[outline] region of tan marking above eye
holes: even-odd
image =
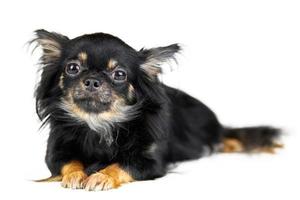
[[[88,56],[86,52],[80,52],[78,55],[79,60],[82,62],[86,62]]]
[[[107,62],[107,67],[109,70],[113,70],[116,66],[117,68],[118,62],[117,61],[113,59],[109,59],[108,64]]]

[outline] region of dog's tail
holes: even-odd
[[[62,176],[58,175],[59,176],[52,176],[47,178],[36,180],[33,181],[35,182],[57,182],[62,181]]]
[[[235,128],[225,128],[223,135],[222,143],[220,149],[221,152],[229,153],[232,152],[245,152],[254,153],[258,152],[275,153],[275,148],[281,148],[284,146],[277,142],[282,133],[280,129],[275,128],[266,126],[259,126],[257,127]]]

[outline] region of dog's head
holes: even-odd
[[[37,109],[39,116],[43,119],[55,114],[56,110],[63,110],[75,123],[85,123],[93,130],[97,132],[106,132],[108,136],[112,126],[116,123],[128,121],[136,117],[139,113],[139,108],[145,98],[151,98],[152,94],[148,94],[151,88],[160,83],[157,77],[161,70],[160,65],[169,59],[173,59],[175,53],[179,51],[180,47],[176,44],[165,47],[161,47],[149,49],[135,50],[118,38],[108,34],[100,33],[85,35],[72,39],[57,33],[37,29],[34,41],[43,51],[40,59],[42,67],[41,79],[36,91]]]

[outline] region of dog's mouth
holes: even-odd
[[[89,113],[100,113],[109,110],[111,105],[111,101],[102,101],[97,98],[91,97],[88,97],[84,98],[79,98],[81,99],[74,98],[74,103],[80,108]]]
[[[114,100],[113,99],[112,91],[107,89],[106,90],[98,91],[91,92],[79,89],[75,89],[71,95],[74,102],[77,106],[87,112],[92,113],[99,113],[105,111],[107,111],[110,107]]]

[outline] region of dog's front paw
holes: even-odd
[[[83,188],[88,191],[92,191],[107,190],[119,187],[120,185],[117,180],[110,176],[101,172],[98,172],[91,175],[86,179],[83,182]]]
[[[63,176],[61,186],[67,188],[78,189],[82,188],[82,184],[83,182],[87,177],[87,175],[82,171],[76,171],[69,174]]]

